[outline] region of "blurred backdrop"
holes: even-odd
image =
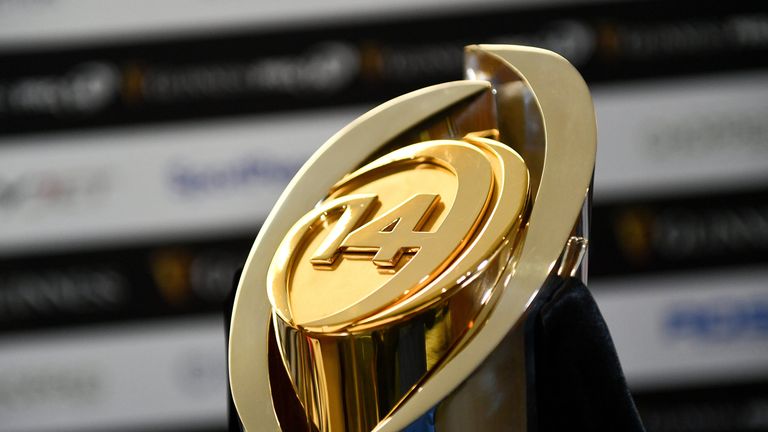
[[[209,1],[0,0],[0,431],[225,431],[226,379],[222,304],[264,218],[288,181],[310,154],[339,128],[378,103],[423,86],[462,78],[462,46],[472,43],[520,43],[552,49],[575,63],[593,90],[599,133],[590,254],[590,285],[612,331],[630,385],[648,431],[768,431],[768,9],[763,2],[580,2],[518,0],[357,2],[349,0],[285,2]]]

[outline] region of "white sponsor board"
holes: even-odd
[[[0,138],[0,256],[28,250],[72,247],[95,242],[140,241],[241,231],[254,233],[295,171],[329,137],[370,107],[353,107],[158,125],[145,125]],[[768,186],[768,78],[767,72],[597,86],[593,90],[598,119],[599,140],[595,184],[595,202]]]
[[[55,331],[41,334],[35,333],[3,338],[0,353],[0,430],[10,432],[146,430],[225,428],[227,411],[225,348],[222,318],[196,318],[149,324],[128,324]]]
[[[592,88],[598,124],[598,144],[594,194],[596,201],[641,197],[652,197],[692,192],[708,193],[720,190],[768,185],[768,71],[646,81],[596,86]]]
[[[255,233],[284,188],[298,169],[325,140],[365,110],[361,108],[307,113],[300,115],[267,115],[235,120],[222,120],[159,126],[144,126],[32,136],[0,141],[0,254],[35,248],[49,249],[91,243],[171,238],[186,234],[215,234],[243,231]]]
[[[650,276],[592,281],[590,287],[612,334],[627,380],[633,390],[668,389],[681,386],[700,386],[709,384],[747,382],[768,377],[768,277],[768,269],[760,268],[749,270],[710,270],[705,272],[667,276]]]
[[[165,0],[161,2],[149,0],[134,0],[130,2],[115,0],[0,0],[0,50],[43,48],[78,44],[89,45],[116,41],[139,40],[161,36],[206,34],[211,31],[224,32],[235,30],[275,30],[296,29],[372,19],[444,15],[450,13],[477,12],[481,10],[518,9],[525,7],[571,3],[576,0],[476,0],[469,2],[462,0],[390,0],[383,2],[363,2],[348,0],[327,0],[320,2],[305,0],[285,2],[231,0],[227,2],[208,0]],[[588,0],[577,0],[584,4]]]

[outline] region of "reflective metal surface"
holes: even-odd
[[[230,334],[230,381],[237,410],[247,430],[280,430],[282,423],[319,431],[436,431],[504,429],[521,431],[527,428],[523,329],[527,312],[552,276],[585,276],[582,263],[587,244],[588,194],[594,162],[595,138],[594,115],[586,85],[571,65],[553,53],[525,47],[503,46],[475,46],[467,48],[467,81],[438,85],[397,98],[367,113],[331,138],[295,177],[260,231],[238,287]],[[292,407],[276,406],[278,400]]]
[[[512,150],[494,140],[473,135],[462,140],[438,140],[409,145],[377,159],[349,175],[332,188],[327,198],[294,225],[277,251],[269,270],[268,285],[273,308],[276,338],[290,378],[313,427],[321,431],[365,431],[373,429],[468,334],[483,308],[491,308],[495,283],[512,256],[527,199],[528,175],[522,159]],[[475,256],[482,239],[492,239],[496,248],[478,262]]]

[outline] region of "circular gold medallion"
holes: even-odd
[[[453,140],[428,141],[401,148],[368,164],[345,177],[333,187],[328,196],[291,228],[275,254],[268,275],[268,290],[274,311],[289,325],[320,333],[346,331],[356,323],[394,309],[407,302],[409,309],[430,301],[435,295],[424,295],[431,285],[444,276],[447,270],[460,262],[481,234],[501,240],[520,215],[527,195],[527,170],[521,158],[511,149],[490,139],[468,138],[463,141]],[[467,268],[455,273],[459,276],[478,263],[466,262]],[[507,223],[490,222],[501,217],[507,217]],[[486,233],[491,226],[502,232]]]

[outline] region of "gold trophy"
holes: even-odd
[[[235,299],[229,339],[230,386],[240,420],[246,431],[390,432],[409,431],[527,430],[525,321],[537,298],[558,280],[586,277],[587,222],[596,145],[595,116],[588,88],[575,68],[555,53],[526,46],[479,45],[466,47],[466,80],[436,85],[409,93],[374,108],[331,137],[294,177],[265,222],[247,259]]]

